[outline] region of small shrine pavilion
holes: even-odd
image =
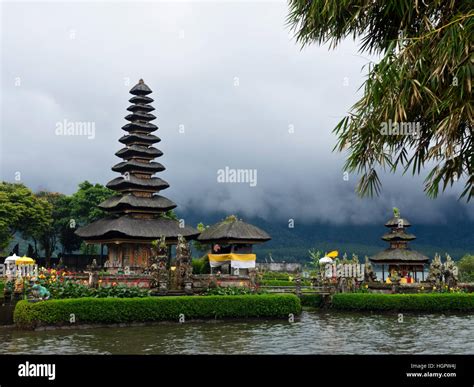
[[[216,268],[221,268],[223,273],[245,275],[249,269],[255,268],[256,256],[252,251],[252,245],[262,243],[272,239],[266,232],[255,226],[244,222],[232,214],[222,221],[209,227],[202,232],[197,239],[201,244],[210,244],[212,253],[208,254],[211,272]]]
[[[390,246],[386,249],[369,258],[371,262],[375,265],[381,266],[383,280],[385,283],[385,271],[387,268],[389,277],[396,273],[400,279],[400,283],[409,283],[419,281],[418,274],[420,272],[424,281],[424,269],[429,261],[428,257],[408,247],[408,243],[416,239],[416,236],[407,232],[407,229],[412,226],[409,221],[401,217],[399,211],[395,207],[394,212],[394,217],[386,222],[385,226],[391,230],[382,236],[382,240],[387,241]]]
[[[114,154],[124,160],[113,166],[112,170],[121,174],[106,185],[118,193],[98,206],[111,215],[78,229],[75,233],[88,243],[95,244],[105,244],[108,249],[107,267],[113,272],[126,267],[139,271],[149,266],[149,260],[151,253],[151,242],[165,236],[167,245],[177,244],[179,234],[187,239],[195,239],[200,232],[190,226],[182,226],[178,221],[167,217],[166,212],[177,207],[172,200],[157,194],[170,186],[167,182],[153,175],[166,169],[161,163],[152,161],[164,154],[152,145],[161,140],[152,133],[159,128],[150,122],[157,118],[151,113],[155,109],[150,105],[154,100],[148,96],[153,91],[141,80],[129,92],[134,96],[128,101],[132,104],[126,109],[131,113],[124,118],[130,122],[121,128],[128,133],[118,140],[125,146]]]

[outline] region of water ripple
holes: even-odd
[[[474,315],[427,315],[405,314],[401,323],[397,314],[370,314],[323,312],[304,312],[299,320],[293,323],[283,321],[207,322],[188,322],[184,324],[169,323],[149,326],[102,328],[70,330],[53,330],[33,332],[17,331],[0,329],[0,353],[5,354],[197,354],[383,354],[387,353],[400,354],[474,354]]]

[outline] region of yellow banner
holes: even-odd
[[[255,261],[256,259],[256,254],[239,254],[232,253],[228,254],[208,254],[209,260],[211,262],[215,262],[234,261]]]

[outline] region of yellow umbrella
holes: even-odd
[[[330,257],[331,258],[336,258],[338,255],[338,251],[333,251],[329,252],[326,256]]]
[[[22,257],[17,259],[15,263],[17,264],[15,265],[31,265],[35,264],[35,263],[34,259],[24,256]]]

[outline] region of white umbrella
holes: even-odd
[[[326,257],[321,258],[319,261],[320,265],[321,264],[333,263],[333,261],[330,257],[324,256]]]
[[[21,258],[15,255],[17,254],[13,254],[13,256],[10,256],[6,258],[4,262],[5,264],[10,263],[15,263],[17,259]]]

